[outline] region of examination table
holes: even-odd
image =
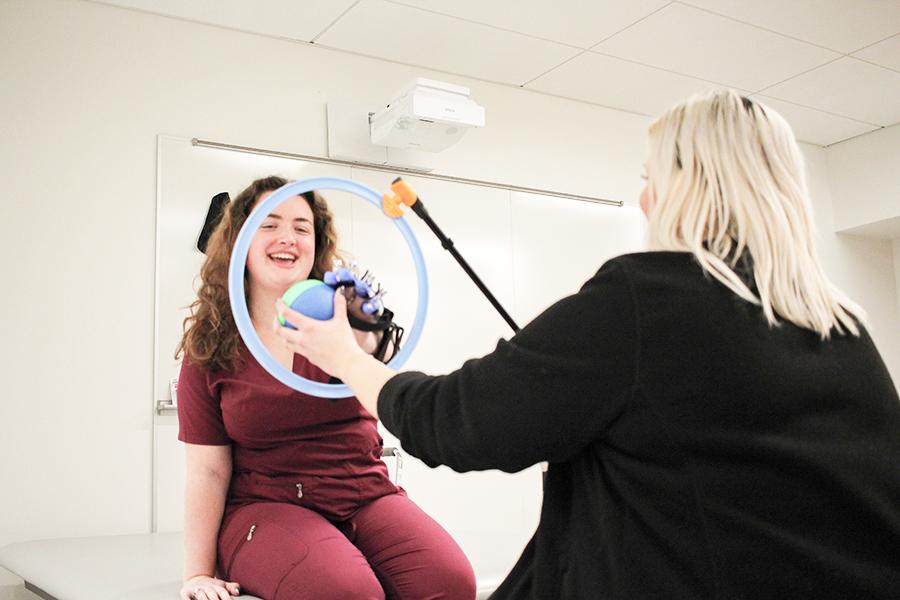
[[[25,580],[26,588],[40,597],[49,600],[178,600],[181,586],[182,560],[182,533],[146,534],[54,539],[16,543],[0,548],[0,565]],[[241,595],[244,600],[260,600],[252,596]]]

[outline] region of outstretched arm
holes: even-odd
[[[576,294],[557,302],[508,341],[501,339],[494,351],[481,358],[469,360],[454,372],[436,377],[410,371],[398,375],[365,354],[357,347],[345,322],[343,300],[339,299],[332,321],[317,321],[298,315],[285,314],[289,321],[297,320],[298,332],[282,334],[289,346],[349,385],[369,412],[378,416],[409,452],[431,466],[443,464],[460,471],[496,468],[515,472],[538,462],[567,460],[599,438],[627,405],[635,387],[639,347],[635,305],[623,266],[611,261]]]
[[[273,323],[276,333],[283,338],[286,346],[294,352],[305,356],[312,362],[350,387],[364,408],[377,418],[377,400],[383,384],[396,373],[371,355],[358,341],[355,330],[351,328],[347,319],[347,300],[341,292],[337,291],[334,298],[334,317],[326,322],[307,317],[289,308],[279,299],[276,304],[277,314],[297,328],[293,330],[282,326],[276,318]]]

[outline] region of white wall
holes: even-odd
[[[807,164],[810,191],[812,197],[818,230],[818,248],[827,273],[833,282],[864,308],[868,314],[870,332],[883,356],[895,384],[900,387],[900,312],[898,308],[898,294],[894,252],[890,240],[837,233],[835,222],[840,203],[834,196],[829,185],[829,170],[833,164],[828,154],[829,149],[803,144],[802,148]]]
[[[827,147],[826,152],[829,182],[834,200],[834,229],[838,231],[851,230],[888,239],[900,239],[900,124]]]
[[[870,313],[872,333],[885,357],[896,385],[900,386],[900,251],[900,125],[895,125],[827,147],[821,153],[818,168],[831,194],[833,212],[830,223],[820,220],[823,232],[838,232],[828,244],[832,252],[828,259],[830,270],[836,278]],[[828,207],[822,206],[821,211],[825,213]]]
[[[154,266],[157,133],[195,137],[301,153],[325,155],[324,103],[330,99],[360,101],[378,105],[410,78],[422,75],[464,84],[487,110],[489,124],[440,156],[439,172],[636,201],[645,145],[646,118],[510,88],[324,50],[316,47],[174,20],[77,0],[7,0],[0,3],[0,112],[3,116],[0,170],[6,186],[0,221],[0,248],[4,257],[2,380],[6,397],[0,403],[0,544],[36,538],[142,532],[150,529]],[[900,357],[887,332],[897,332],[897,300],[891,247],[882,243],[836,237],[824,226],[827,267],[839,283],[870,310],[874,331],[897,378]],[[807,146],[821,221],[831,220],[825,158],[821,150]]]

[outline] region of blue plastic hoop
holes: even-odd
[[[284,384],[300,392],[323,398],[342,398],[352,396],[353,392],[345,384],[330,384],[313,381],[298,375],[287,369],[274,359],[262,343],[251,322],[245,296],[244,275],[249,248],[254,235],[264,220],[276,207],[289,198],[314,190],[336,190],[348,192],[364,199],[381,212],[381,196],[372,188],[349,180],[338,178],[312,178],[286,184],[274,192],[253,210],[238,235],[231,256],[228,283],[231,307],[239,333],[253,356],[271,375]],[[418,280],[418,294],[417,309],[413,325],[402,348],[387,365],[396,370],[404,364],[419,341],[426,317],[428,300],[428,279],[422,252],[414,235],[405,218],[391,219],[403,236],[412,255]]]

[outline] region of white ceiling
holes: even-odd
[[[513,86],[650,116],[656,115],[692,93],[718,86],[730,86],[775,108],[792,124],[799,140],[825,146],[900,122],[900,0],[449,0],[101,0],[106,3],[236,29],[307,42],[387,60]]]

